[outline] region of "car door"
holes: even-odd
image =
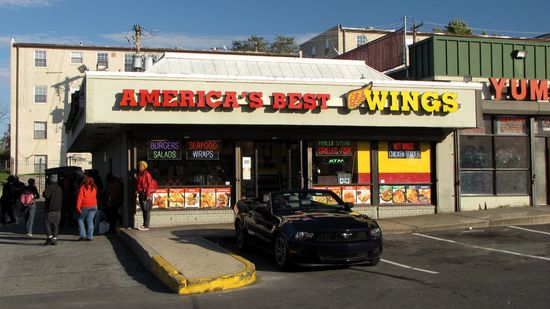
[[[278,222],[277,217],[272,214],[271,205],[271,201],[267,201],[267,208],[258,208],[251,212],[251,226],[253,226],[252,233],[259,239],[266,243],[270,243],[272,240],[272,235]]]

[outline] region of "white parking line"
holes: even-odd
[[[431,274],[439,274],[439,272],[432,271],[423,269],[417,268],[410,266],[387,260],[383,259],[379,260],[381,261],[390,264],[408,269],[410,269],[414,270]]]
[[[514,229],[516,229],[526,231],[548,235],[550,235],[550,232],[546,232],[535,230],[525,228],[514,226],[507,226]]]
[[[485,247],[478,246],[446,239],[436,237],[417,233],[412,233],[417,236],[445,242],[453,243],[468,247],[478,249],[490,251],[497,252],[514,255],[531,258],[543,260],[550,261],[550,258],[546,257],[530,255],[506,250],[503,250]]]

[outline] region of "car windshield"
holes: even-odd
[[[294,211],[304,211],[327,210],[340,210],[344,209],[344,203],[336,194],[331,191],[325,190],[312,190],[310,191],[287,192],[273,193],[272,196],[272,206],[275,213]]]

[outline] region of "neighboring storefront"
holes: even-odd
[[[548,192],[550,183],[549,126],[550,108],[548,84],[550,77],[550,67],[547,62],[550,57],[550,39],[525,39],[447,35],[436,35],[411,47],[410,77],[420,80],[455,81],[471,81],[483,83],[481,108],[482,116],[477,128],[460,130],[456,140],[458,176],[458,193],[460,197],[457,201],[457,210],[471,210],[515,206],[545,206],[550,204]]]
[[[260,196],[265,192],[289,189],[324,188],[334,191],[346,201],[355,203],[357,210],[379,217],[454,211],[455,184],[454,173],[447,172],[454,165],[453,132],[457,129],[473,129],[477,126],[481,85],[468,83],[405,82],[392,80],[357,61],[245,56],[167,54],[155,65],[155,69],[144,73],[88,72],[78,105],[73,106],[67,124],[71,149],[91,151],[94,156],[94,166],[105,174],[110,171],[122,178],[129,194],[124,208],[128,218],[135,212],[132,177],[139,161],[146,160],[160,188],[154,195],[153,225],[230,221],[232,217],[231,207],[240,199]],[[218,219],[203,220],[207,215]]]

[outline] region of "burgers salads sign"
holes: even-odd
[[[332,94],[325,93],[276,92],[266,93],[259,91],[244,92],[212,90],[206,91],[202,90],[142,89],[123,89],[117,104],[120,110],[138,110],[144,108],[148,110],[179,110],[183,111],[217,109],[231,110],[242,108],[248,108],[252,110],[267,108],[277,111],[282,110],[300,112],[322,111],[328,109]],[[349,111],[356,110],[364,110],[372,112],[390,111],[393,113],[418,112],[426,114],[444,114],[456,112],[460,107],[458,100],[458,94],[454,92],[443,92],[427,91],[423,92],[386,89],[374,90],[371,83],[363,87],[342,94],[336,99],[342,101],[342,105],[330,104],[330,107],[343,107]]]

